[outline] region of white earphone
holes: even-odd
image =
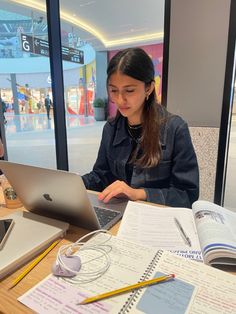
[[[110,240],[112,236],[107,230],[102,229],[91,232],[80,238],[75,242],[71,244],[61,246],[58,251],[56,260],[52,267],[52,273],[57,276],[63,277],[72,282],[86,283],[94,280],[100,277],[109,269],[111,262],[109,254],[110,250],[111,252],[112,247],[106,244]],[[91,243],[83,242],[86,238],[99,233],[107,233],[111,236],[106,238],[103,242],[92,241]],[[93,270],[83,271],[83,266],[88,265],[94,261],[101,259],[101,264],[102,266],[98,269]],[[89,254],[88,251],[92,251],[92,256],[88,258]],[[86,255],[82,253],[86,251]]]

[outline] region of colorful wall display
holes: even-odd
[[[88,115],[93,115],[93,106],[92,106],[94,99],[95,95],[96,79],[96,65],[95,60],[91,63],[86,65],[85,71],[86,73],[84,78],[84,76],[83,67],[79,68],[79,77],[78,88],[76,88],[76,92],[74,92],[73,96],[72,93],[68,99],[67,107],[67,111],[69,114]],[[86,105],[88,107],[85,107],[85,91],[86,93],[86,100],[87,98]]]

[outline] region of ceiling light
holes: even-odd
[[[80,8],[81,7],[87,6],[93,4],[97,1],[91,1],[84,3],[80,4]]]
[[[158,40],[158,41],[163,39],[163,33],[161,32],[159,33],[147,34],[147,35],[131,37],[123,38],[119,40],[109,41],[106,42],[106,47],[109,48],[120,45],[123,45],[131,43],[137,43],[145,41],[154,40]]]
[[[152,40],[159,40],[163,39],[163,32],[159,33],[148,34],[140,36],[133,37],[129,37],[116,40],[107,40],[103,35],[88,24],[80,19],[79,19],[73,15],[72,17],[71,14],[72,13],[68,13],[62,10],[60,10],[60,17],[64,20],[85,30],[93,35],[101,41],[106,48],[110,47],[109,48],[124,44],[135,43]],[[9,0],[12,2],[18,3],[25,6],[41,11],[45,13],[46,11],[46,5],[35,0]]]

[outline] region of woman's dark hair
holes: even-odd
[[[131,162],[135,162],[135,164],[144,167],[152,167],[157,165],[161,157],[160,134],[160,118],[158,112],[158,105],[156,98],[155,88],[146,100],[145,98],[145,103],[142,115],[142,133],[140,145],[142,153],[140,158],[136,159],[137,153],[133,155]],[[140,81],[144,82],[147,88],[155,79],[155,72],[152,60],[144,50],[140,48],[128,48],[117,53],[110,61],[107,70],[107,84],[108,84],[110,77],[113,73],[119,72]]]

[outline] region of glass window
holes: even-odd
[[[107,118],[115,116],[117,107],[108,99],[106,88],[106,72],[107,64],[114,53],[121,49],[134,46],[143,47],[152,58],[155,66],[157,94],[159,101],[161,97],[161,87],[163,44],[164,12],[164,1],[148,0],[148,5],[142,1],[119,1],[119,4],[113,1],[85,1],[60,0],[61,34],[63,48],[70,55],[70,59],[65,53],[63,57],[64,86],[67,126],[69,170],[82,174],[90,172],[95,162],[101,138],[103,127]],[[93,107],[93,101],[99,97],[103,100],[104,108]],[[79,60],[73,57],[82,53],[83,59]]]
[[[64,91],[68,145],[69,170],[83,174],[91,170],[96,158],[100,142],[103,127],[108,117],[113,117],[116,113],[115,105],[109,101],[106,90],[106,74],[107,62],[117,50],[133,46],[142,46],[153,59],[155,66],[158,97],[160,101],[162,68],[164,7],[164,1],[148,0],[148,4],[140,0],[136,1],[130,1],[120,0],[119,4],[112,1],[84,1],[60,0],[60,6]],[[47,22],[45,9],[46,5],[45,1],[39,1],[22,2],[21,6],[12,1],[3,0],[0,4],[0,88],[1,98],[5,105],[5,129],[7,144],[8,160],[52,168],[56,168],[53,104],[49,59]],[[98,98],[102,98],[105,108],[93,108],[93,101]]]
[[[227,167],[225,185],[224,202],[224,206],[235,211],[236,211],[236,203],[235,184],[236,162],[236,86],[235,75],[236,73],[234,73],[234,78],[232,86],[232,108],[231,125],[229,135],[228,157],[227,163]],[[234,63],[236,63],[236,58],[235,56],[235,61]],[[236,56],[236,48],[235,50],[235,54]]]
[[[1,105],[4,112],[4,120],[8,159],[11,161],[48,167],[51,168],[56,168],[56,163],[54,133],[53,106],[51,87],[51,79],[49,63],[47,23],[46,17],[44,12],[39,12],[32,8],[20,6],[9,1],[1,1],[0,6],[0,87]],[[50,98],[49,107],[47,98]]]

